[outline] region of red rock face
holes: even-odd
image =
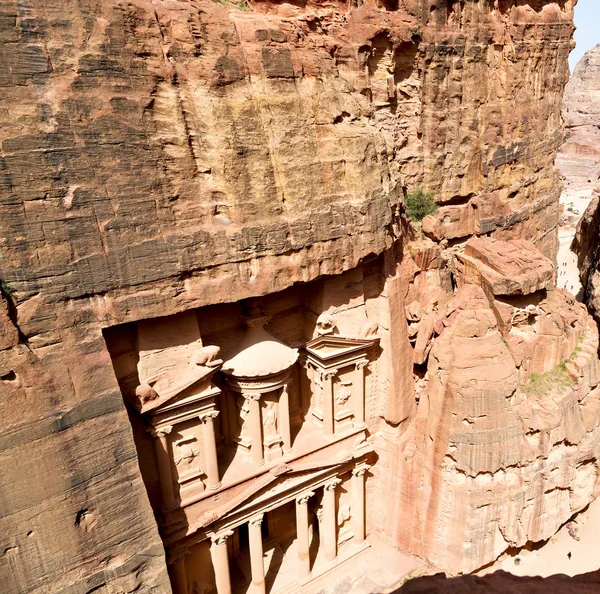
[[[567,519],[599,494],[598,463],[593,451],[600,438],[598,428],[600,421],[600,363],[598,359],[598,330],[589,313],[567,292],[538,284],[552,266],[530,243],[473,238],[458,257],[458,292],[435,307],[425,375],[414,420],[397,444],[405,463],[395,462],[395,476],[381,476],[390,489],[397,485],[403,521],[391,528],[402,547],[416,552],[450,573],[471,572],[495,559],[508,548],[550,538]],[[384,468],[393,454],[380,443]],[[476,274],[460,263],[467,255]]]
[[[412,351],[404,304],[424,302],[428,287],[435,287],[437,308],[452,289],[448,268],[434,248],[413,261],[402,252],[406,226],[401,217],[404,193],[419,187],[432,191],[441,208],[433,227],[444,230],[455,219],[453,231],[430,234],[442,242],[493,232],[499,239],[526,238],[551,259],[555,254],[559,185],[553,161],[561,137],[560,107],[572,34],[573,0],[554,2],[408,0],[342,4],[254,2],[246,11],[211,1],[49,2],[5,0],[0,17],[0,87],[0,275],[4,296],[0,306],[1,501],[0,566],[4,592],[88,591],[104,586],[115,591],[168,592],[169,585],[163,547],[141,477],[129,421],[102,332],[112,326],[272,293],[328,275],[338,275],[375,256],[381,258],[386,322],[382,345],[386,395],[381,426],[395,434],[382,446],[371,484],[370,528],[410,551],[430,555],[455,572],[489,561],[500,547],[498,532],[473,554],[458,555],[456,542],[437,538],[438,519],[449,513],[440,494],[445,485],[462,480],[465,470],[440,469],[456,430],[447,417],[465,374],[450,367],[462,340],[472,340],[500,364],[515,375],[491,310],[479,294],[470,296],[474,311],[461,311],[461,324],[447,328],[436,317],[417,330],[419,346]],[[437,380],[425,393],[440,406],[429,419],[414,413],[412,359],[423,364],[430,351]],[[469,542],[491,526],[478,515],[460,534]],[[409,427],[415,443],[434,440],[414,456],[398,441]],[[476,360],[483,377],[490,373],[489,361]],[[462,325],[474,328],[474,336],[460,336]],[[549,523],[534,534],[543,537],[552,529]],[[420,509],[414,524],[405,512]],[[434,351],[430,337],[444,338]],[[506,410],[493,423],[505,424]],[[486,216],[463,212],[476,207]],[[434,556],[435,547],[453,548]],[[521,542],[521,534],[504,540]]]

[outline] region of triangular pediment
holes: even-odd
[[[331,477],[335,476],[341,467],[350,461],[346,461],[296,472],[290,472],[279,476],[271,475],[269,483],[263,484],[258,490],[251,494],[246,493],[242,500],[232,505],[218,519],[217,525],[221,526],[234,522],[258,508],[278,507],[283,502],[310,490],[316,485],[320,485]]]
[[[351,338],[334,335],[322,335],[308,342],[305,347],[306,351],[322,360],[332,359],[344,355],[348,355],[357,352],[364,351],[376,343],[378,339],[369,339]]]
[[[210,395],[215,388],[210,380],[220,367],[220,365],[210,367],[187,364],[179,369],[175,369],[163,373],[157,377],[149,379],[145,384],[136,390],[135,396],[130,399],[132,405],[142,414],[150,412],[157,413],[171,408],[175,405],[185,401],[202,398],[203,394]]]

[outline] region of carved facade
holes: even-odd
[[[237,318],[237,326],[230,336],[220,334],[222,346],[208,345],[200,331],[202,310],[136,324],[131,330],[130,375],[121,375],[122,389],[130,411],[140,463],[167,553],[173,590],[179,594],[240,591],[273,592],[310,581],[368,546],[366,538],[366,481],[373,456],[365,416],[366,396],[377,388],[371,370],[376,364],[379,340],[375,335],[376,327],[345,336],[336,328],[334,316],[310,318],[308,339],[294,338],[292,346],[269,332],[283,329],[260,311],[260,303],[255,302]]]

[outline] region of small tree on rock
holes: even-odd
[[[406,198],[406,205],[408,214],[411,219],[416,222],[420,222],[424,217],[435,212],[438,208],[434,200],[432,193],[426,192],[420,188],[419,188],[409,193]]]

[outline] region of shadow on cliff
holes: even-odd
[[[392,593],[396,594],[525,594],[595,594],[600,593],[600,570],[571,577],[560,574],[545,578],[539,577],[526,577],[516,576],[503,571],[498,571],[485,576],[468,575],[451,578],[447,578],[443,573],[411,579]]]

